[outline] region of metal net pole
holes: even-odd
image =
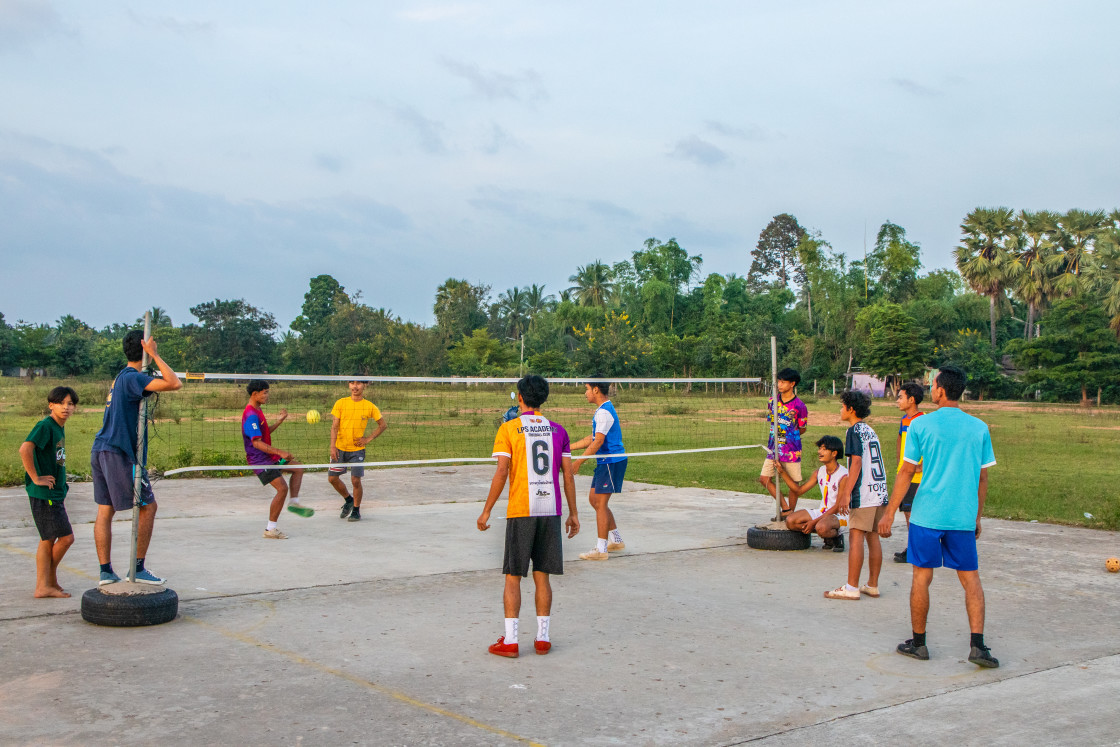
[[[775,501],[775,522],[781,522],[781,511],[782,479],[776,464],[780,457],[780,450],[778,416],[778,410],[779,394],[777,386],[776,336],[771,336],[772,377],[772,403],[771,407],[772,427],[771,433],[774,446],[773,458],[775,462],[774,469]]]
[[[137,432],[137,441],[136,462],[134,468],[134,474],[133,497],[134,501],[132,521],[130,551],[130,560],[127,578],[128,582],[135,582],[139,523],[139,514],[142,480],[146,470],[146,457],[147,415],[148,410],[146,397],[142,397],[139,406]],[[146,311],[144,318],[144,339],[147,340],[151,334],[151,311]],[[147,368],[150,363],[149,356],[145,350],[142,357],[141,370]]]

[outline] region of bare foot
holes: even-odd
[[[34,598],[68,598],[72,595],[59,588],[49,587],[47,589],[41,590],[36,590],[34,594]]]

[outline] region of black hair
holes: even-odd
[[[609,394],[611,383],[607,381],[590,381],[586,384],[594,389],[598,389],[603,396],[609,396]],[[590,377],[594,379],[601,379],[606,378],[601,374],[598,373]]]
[[[143,360],[143,350],[142,345],[143,335],[143,331],[139,329],[132,329],[124,337],[122,343],[122,348],[128,362],[136,362]]]
[[[535,374],[531,374],[524,377],[518,381],[517,386],[518,391],[526,405],[534,409],[539,407],[547,400],[549,393],[549,385],[546,379],[539,375]]]
[[[871,411],[871,401],[869,396],[865,392],[854,390],[846,390],[839,395],[841,403],[854,411],[858,418],[863,419],[867,417]]]
[[[825,435],[816,441],[816,446],[835,452],[836,459],[842,459],[844,456],[844,445],[841,439],[835,436],[829,435]]]
[[[788,381],[793,382],[795,386],[799,384],[801,380],[800,374],[797,370],[790,368],[785,368],[777,373],[777,379],[783,381]]]
[[[77,405],[79,401],[78,395],[73,388],[66,386],[55,386],[48,394],[47,399],[48,403],[59,404],[64,403],[66,396],[70,396],[72,404]]]
[[[919,404],[923,401],[924,395],[924,388],[919,384],[915,382],[906,382],[900,387],[900,391],[904,392],[906,395],[914,400],[915,405]]]
[[[250,380],[246,388],[248,393],[250,396],[257,392],[271,389],[268,381],[259,379]]]
[[[936,380],[936,384],[944,389],[947,398],[951,401],[959,401],[965,390],[967,383],[967,375],[963,369],[955,365],[950,364],[940,367]]]

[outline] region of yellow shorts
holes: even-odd
[[[800,483],[802,479],[801,461],[795,462],[782,462],[783,469],[795,482]],[[765,477],[774,477],[777,473],[772,459],[766,459],[761,469],[760,476]]]

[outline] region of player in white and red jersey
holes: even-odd
[[[489,647],[490,653],[515,659],[519,654],[518,634],[521,599],[520,582],[528,573],[532,561],[538,629],[534,647],[537,654],[547,654],[551,647],[549,630],[552,595],[549,574],[563,574],[561,511],[561,480],[570,515],[563,527],[570,539],[579,531],[569,437],[564,428],[544,417],[538,408],[546,401],[549,390],[547,380],[537,375],[528,375],[518,382],[519,417],[502,424],[496,436],[493,453],[498,463],[484,508],[476,523],[480,531],[488,530],[490,513],[509,480],[509,490],[503,571],[505,578],[504,602],[505,634]]]
[[[824,548],[840,552],[844,551],[843,529],[847,524],[847,517],[838,513],[837,499],[842,479],[848,475],[848,470],[837,461],[843,457],[843,442],[836,436],[824,436],[817,441],[818,457],[821,464],[813,479],[808,480],[802,485],[798,485],[780,463],[777,468],[790,491],[790,503],[795,506],[798,498],[811,490],[815,484],[821,492],[822,500],[818,508],[796,510],[786,518],[786,524],[789,529],[809,534],[815,532],[824,541]]]

